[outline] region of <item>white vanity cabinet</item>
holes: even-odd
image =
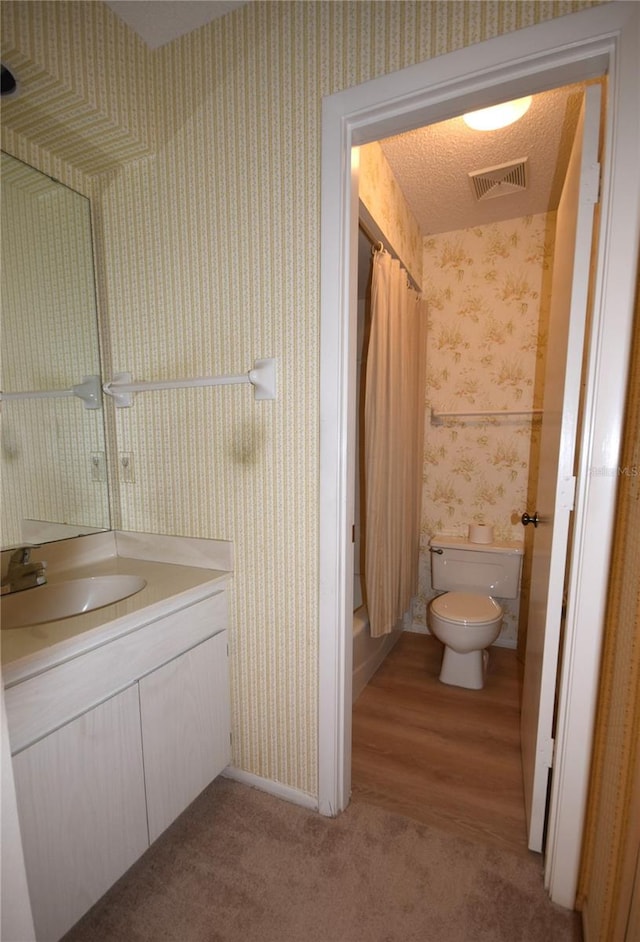
[[[40,940],[57,940],[86,912],[148,847],[137,683],[14,756],[13,762],[21,830],[36,936]]]
[[[165,829],[222,770],[230,761],[230,724],[227,667],[227,632],[222,632],[141,679],[139,687],[149,838],[152,843]]]
[[[63,663],[5,690],[19,816],[37,940],[55,942],[87,911],[230,761],[230,718],[228,672],[226,591],[218,589],[215,593]]]

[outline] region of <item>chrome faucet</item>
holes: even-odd
[[[40,547],[32,545],[24,545],[14,549],[10,557],[6,573],[2,575],[0,592],[2,595],[20,591],[46,583],[46,561],[31,561],[31,550]]]

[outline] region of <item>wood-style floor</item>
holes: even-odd
[[[444,685],[438,679],[443,646],[433,636],[405,632],[356,702],[353,712],[352,800],[376,805],[462,836],[528,855],[526,837],[519,734],[519,667],[514,650],[492,647],[484,689],[477,691]]]

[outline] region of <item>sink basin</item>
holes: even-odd
[[[146,580],[138,576],[130,575],[109,575],[77,579],[36,587],[5,596],[0,599],[1,629],[7,629],[25,627],[65,618],[88,612],[124,599],[140,591],[146,584]]]

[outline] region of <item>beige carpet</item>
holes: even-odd
[[[543,890],[539,857],[524,858],[465,840],[362,803],[353,805],[337,819],[328,819],[235,782],[218,778],[65,938],[65,942],[348,942],[561,942],[581,939],[578,916],[551,905]]]

